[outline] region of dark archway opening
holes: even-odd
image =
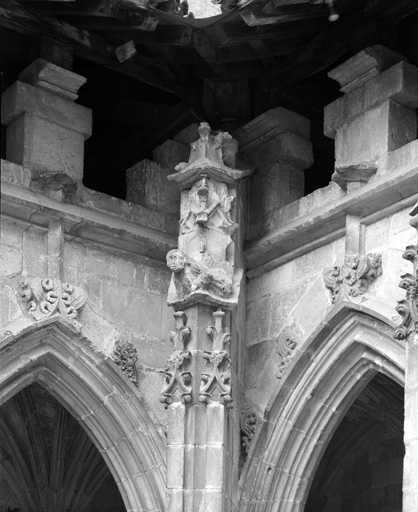
[[[378,373],[363,390],[343,418],[323,456],[315,474],[305,508],[305,512],[402,512],[402,484],[404,451],[403,432],[404,389],[388,377]]]
[[[118,488],[104,460],[96,447],[76,419],[43,387],[37,383],[33,383],[18,393],[0,407],[0,511],[29,512],[65,511],[72,512],[122,512],[126,510]]]

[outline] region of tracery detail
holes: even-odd
[[[224,347],[230,340],[232,335],[227,331],[224,332],[222,324],[225,313],[219,308],[213,314],[215,325],[207,327],[206,332],[213,342],[212,351],[205,351],[203,357],[207,362],[207,366],[210,371],[201,374],[201,383],[199,395],[199,401],[203,403],[207,403],[211,400],[227,405],[232,402],[231,391],[230,356],[228,351]]]
[[[186,326],[187,320],[187,316],[181,311],[174,313],[176,326],[176,330],[171,332],[170,340],[174,345],[174,351],[167,360],[165,368],[165,384],[160,396],[160,402],[164,403],[166,407],[174,401],[180,401],[185,404],[190,403],[192,399],[192,375],[190,371],[190,366],[192,355],[190,351],[186,349],[191,333],[191,329]]]

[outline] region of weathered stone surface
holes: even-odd
[[[56,65],[43,59],[36,59],[32,64],[19,74],[19,80],[42,89],[44,89],[60,96],[73,100],[78,99],[77,91],[86,82],[86,78],[73,72]]]
[[[233,133],[234,138],[238,140],[240,144],[240,151],[245,155],[249,154],[260,147],[280,133],[292,132],[300,136],[305,139],[309,139],[309,123],[308,119],[282,107],[278,107],[262,114],[246,125]]]
[[[152,209],[148,207],[109,196],[105,194],[82,187],[78,189],[77,199],[77,203],[92,210],[108,213],[139,225],[163,232],[177,235],[178,231],[178,215]]]
[[[8,284],[1,289],[0,294],[0,325],[4,326],[16,320],[20,317],[23,316],[23,312],[16,298],[15,292]]]
[[[179,209],[180,194],[176,185],[167,182],[167,177],[172,171],[169,167],[165,167],[149,160],[144,160],[128,169],[126,173],[127,181],[127,193],[126,200],[146,207],[155,210],[164,212],[177,213]]]
[[[398,62],[408,60],[401,55],[381,45],[375,45],[375,46],[367,48],[357,54],[339,66],[328,72],[328,76],[336,81],[340,84],[342,92],[348,92],[358,86],[381,73]]]
[[[83,171],[84,140],[91,135],[91,110],[76,104],[69,100],[22,82],[17,82],[2,94],[2,123],[8,126],[7,133],[7,158],[15,163],[32,168],[31,171],[46,172],[63,172],[78,182],[82,180]]]
[[[168,167],[172,173],[174,170],[175,166],[184,161],[188,161],[190,154],[190,148],[184,144],[177,141],[169,139],[159,146],[153,150],[153,161],[162,166]],[[171,183],[171,187],[176,188],[177,191],[177,186]],[[170,187],[170,182],[165,185]],[[198,135],[196,129],[196,138]]]
[[[324,134],[329,137],[334,138],[336,131],[345,125],[350,123],[357,117],[386,101],[390,99],[404,106],[412,109],[418,107],[418,68],[406,62],[400,62],[379,75],[325,107],[324,116]]]
[[[346,123],[337,130],[336,137],[336,166],[342,167],[360,163],[377,166],[379,157],[412,141],[415,136],[417,123],[415,111],[392,101],[388,101],[367,111],[358,118]]]
[[[1,162],[1,179],[7,181],[11,183],[25,187],[29,187],[31,180],[31,173],[29,167],[24,167],[2,159]]]
[[[189,149],[190,144],[197,140],[199,136],[198,131],[199,125],[200,124],[196,122],[191,124],[176,134],[173,138],[174,141],[184,145]]]

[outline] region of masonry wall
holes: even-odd
[[[282,360],[278,348],[279,337],[285,331],[293,332],[299,343],[292,357],[297,357],[303,344],[321,324],[332,306],[331,296],[323,281],[324,270],[335,264],[343,264],[345,249],[345,236],[316,249],[262,274],[253,276],[248,282],[246,358],[245,377],[247,406],[256,410],[262,414],[278,385],[287,377],[280,372]],[[406,246],[415,243],[415,230],[408,225],[410,206],[364,227],[364,245],[366,253],[382,253],[382,274],[370,286],[369,293],[356,299],[359,304],[366,304],[372,296],[380,302],[381,310],[389,315],[388,320],[398,318],[395,308],[398,300],[404,298],[404,292],[398,285],[401,275],[410,270],[408,263],[401,258]]]

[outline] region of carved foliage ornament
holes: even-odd
[[[29,312],[34,319],[40,320],[48,317],[55,313],[59,313],[76,326],[81,327],[77,320],[78,312],[84,305],[87,297],[85,291],[78,286],[74,286],[68,283],[62,283],[56,279],[44,278],[23,279],[21,283],[21,297],[26,305]]]
[[[334,302],[341,297],[356,297],[367,292],[370,285],[382,272],[382,265],[381,254],[377,253],[369,253],[365,255],[351,254],[346,256],[344,265],[340,266],[336,265],[332,267],[325,269],[323,276],[325,286],[330,290],[331,296],[331,301]]]
[[[396,310],[402,318],[401,325],[395,330],[394,335],[395,339],[402,340],[407,340],[408,336],[414,332],[418,334],[418,256],[418,250],[416,245],[409,245],[401,257],[409,261],[413,264],[413,273],[408,273],[401,276],[400,287],[406,290],[406,296],[404,300],[399,301]]]
[[[225,313],[219,308],[213,315],[215,325],[207,328],[206,332],[213,342],[212,351],[205,351],[203,356],[207,363],[207,367],[210,371],[202,373],[199,395],[199,401],[206,404],[210,401],[216,401],[226,405],[230,404],[232,400],[231,393],[230,355],[224,347],[231,339],[230,333],[223,330],[222,324]]]
[[[277,352],[280,358],[279,363],[279,370],[276,376],[279,379],[281,379],[284,372],[293,357],[294,351],[297,345],[300,344],[300,339],[291,329],[287,329],[281,333],[277,340],[276,352]]]
[[[175,313],[176,331],[171,332],[170,340],[174,345],[174,351],[167,360],[165,370],[165,384],[160,396],[160,402],[164,403],[166,407],[174,401],[180,401],[185,404],[190,403],[192,399],[192,375],[190,371],[191,353],[186,347],[191,335],[191,329],[186,327],[187,319],[186,315],[181,311]]]
[[[112,357],[114,361],[134,384],[137,386],[138,384],[138,375],[136,365],[137,360],[138,360],[136,348],[127,339],[121,338],[123,339],[119,339],[115,345]]]
[[[251,441],[255,434],[257,426],[258,418],[255,412],[249,411],[241,414],[240,420],[241,438],[242,445],[246,453],[248,454],[250,446]]]

